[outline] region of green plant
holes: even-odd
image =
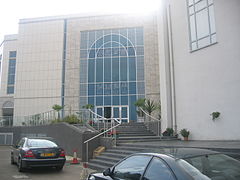
[[[190,133],[190,131],[188,131],[188,130],[184,128],[185,129],[181,129],[180,132],[180,134],[184,137],[188,137]]]
[[[173,136],[174,131],[173,128],[167,128],[163,133],[162,132],[163,136]]]
[[[219,117],[221,113],[219,112],[213,112],[211,113],[212,119],[213,120],[214,120]]]
[[[145,98],[141,98],[137,100],[134,104],[135,106],[139,108],[139,109],[138,111],[137,109],[137,113],[139,117],[143,117],[144,115],[143,111],[140,109],[140,108],[144,109],[145,103],[146,98],[145,100]]]
[[[84,106],[82,106],[83,108],[88,109],[93,109],[94,107],[95,106],[91,104],[87,104]]]
[[[138,99],[134,104],[136,106],[143,109],[145,111],[150,115],[151,115],[153,111],[157,110],[159,107],[153,100],[142,98]],[[139,116],[143,116],[143,112],[140,110],[137,112]]]
[[[155,111],[157,108],[158,110],[158,105],[155,104],[153,100],[147,99],[145,103],[145,106],[144,111],[145,109],[150,116],[154,110]]]
[[[80,121],[76,115],[72,114],[73,115],[69,115],[64,118],[63,121],[64,122],[71,124],[76,124],[80,123]]]
[[[52,106],[52,109],[56,111],[57,111],[58,117],[59,120],[60,118],[60,112],[63,108],[63,106],[56,104]]]

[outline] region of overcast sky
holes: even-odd
[[[39,17],[60,15],[73,14],[90,13],[94,12],[103,13],[116,13],[125,12],[129,13],[130,12],[137,13],[150,12],[156,10],[161,0],[1,0],[0,19],[0,43],[2,42],[4,35],[11,34],[18,34],[18,23],[19,19]]]

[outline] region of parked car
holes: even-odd
[[[217,152],[204,149],[190,148],[166,148],[155,152],[147,153],[140,153],[134,154],[124,159],[115,165],[111,168],[106,169],[103,173],[90,174],[86,180],[110,180],[115,179],[120,180],[240,180],[240,161],[239,161],[228,156]]]
[[[18,144],[14,146],[11,152],[11,164],[17,164],[19,172],[23,172],[26,168],[37,167],[55,167],[58,171],[62,170],[66,160],[64,150],[57,145],[52,139],[53,138],[29,138],[25,137],[20,140]]]

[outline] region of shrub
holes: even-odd
[[[64,122],[71,124],[76,124],[80,123],[80,121],[76,115],[72,114],[73,115],[69,115],[64,118],[63,121]]]
[[[162,132],[163,136],[173,136],[174,131],[173,128],[167,128],[163,133]]]
[[[188,137],[190,133],[191,132],[186,130],[188,129],[183,128],[185,129],[181,129],[180,134],[184,137]]]

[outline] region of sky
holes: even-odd
[[[0,43],[3,41],[4,35],[11,34],[18,34],[18,25],[19,19],[39,17],[60,15],[90,13],[140,13],[138,14],[146,13],[150,13],[156,10],[160,5],[160,0],[4,0],[1,2],[0,15]]]

